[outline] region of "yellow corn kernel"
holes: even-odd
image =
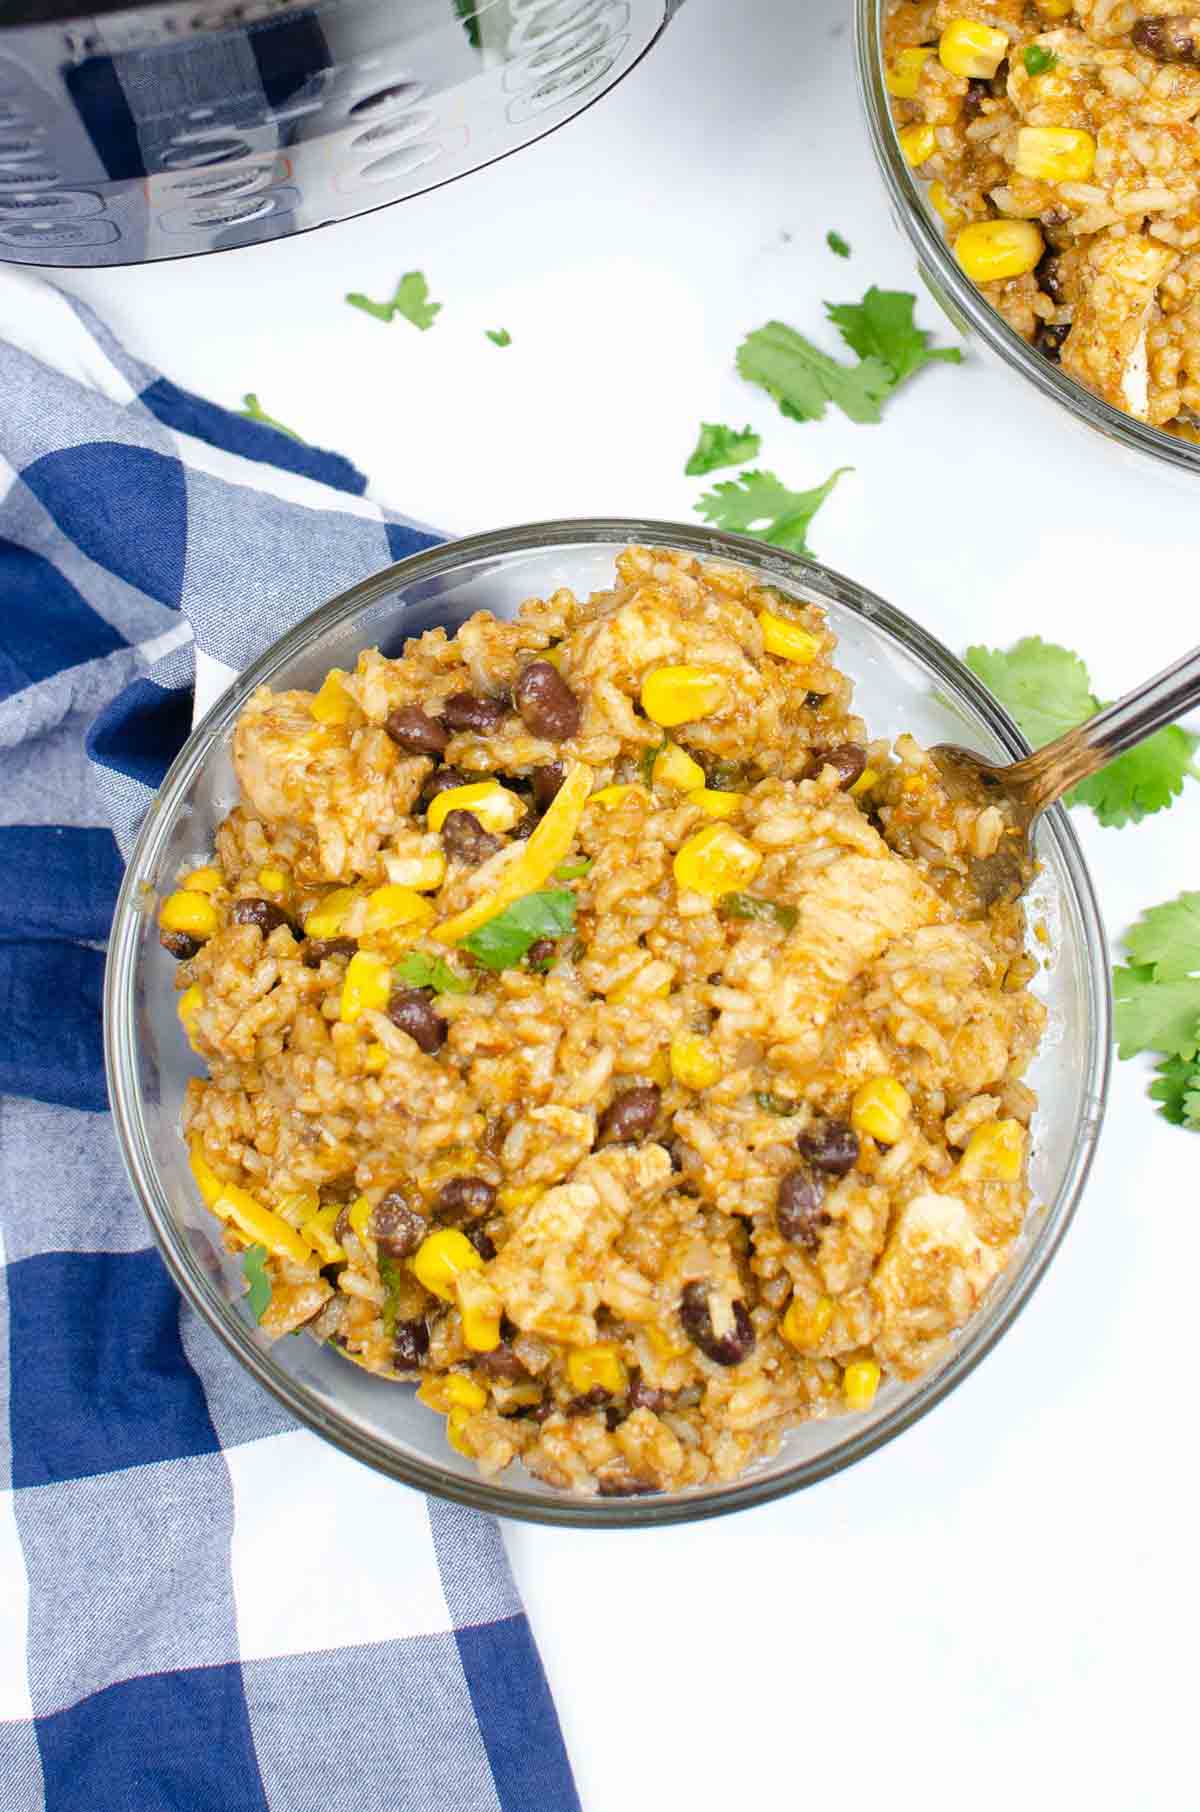
[[[220,1179],[204,1157],[201,1141],[193,1138],[189,1146],[189,1163],[203,1201],[207,1206],[212,1207],[225,1188],[224,1182]]]
[[[1073,9],[1075,0],[1036,0],[1038,9],[1042,16],[1051,19],[1062,19],[1068,17]]]
[[[452,1408],[447,1416],[446,1429],[447,1442],[454,1450],[464,1457],[470,1459],[474,1457],[473,1450],[465,1439],[465,1429],[474,1412],[465,1408]]]
[[[719,672],[694,666],[681,665],[658,668],[647,674],[641,685],[641,703],[646,714],[652,721],[669,728],[710,716],[719,709],[727,694],[727,682]]]
[[[199,1049],[196,1045],[193,1022],[196,1014],[204,1002],[204,994],[198,983],[194,983],[179,996],[176,1006],[177,1014],[194,1049]]]
[[[687,803],[697,805],[710,819],[723,820],[735,816],[743,805],[742,795],[736,793],[702,787],[689,792],[686,797]]]
[[[374,1043],[368,1047],[363,1057],[363,1068],[370,1074],[378,1074],[386,1068],[389,1053],[386,1047],[380,1043]]]
[[[162,905],[159,915],[160,926],[170,932],[183,933],[199,940],[204,940],[212,936],[218,928],[218,914],[210,898],[202,891],[180,890],[169,895]]]
[[[494,1350],[501,1342],[500,1312],[493,1312],[478,1306],[471,1305],[463,1308],[461,1314],[463,1337],[466,1345],[470,1350],[487,1353]]]
[[[890,1077],[880,1075],[865,1082],[855,1091],[851,1106],[851,1123],[856,1131],[886,1145],[895,1144],[901,1137],[912,1111],[912,1099],[902,1084]]]
[[[317,939],[331,939],[339,936],[352,909],[363,896],[360,890],[348,887],[332,889],[307,916],[304,922],[304,928],[307,935]]]
[[[203,866],[190,871],[183,879],[181,886],[184,890],[207,894],[211,894],[224,885],[224,878],[221,870],[214,866]]]
[[[678,886],[715,898],[724,893],[742,889],[756,874],[762,862],[762,855],[744,838],[725,824],[716,823],[706,827],[688,839],[677,852],[673,864],[673,873]]]
[[[348,1211],[349,1224],[359,1241],[365,1245],[369,1234],[369,1226],[372,1213],[372,1203],[365,1194],[359,1194]]]
[[[373,934],[408,925],[423,925],[431,922],[436,915],[434,906],[412,887],[390,883],[376,889],[368,895],[364,930],[366,934]]]
[[[924,63],[934,54],[933,46],[920,46],[901,49],[885,72],[885,83],[889,93],[899,99],[911,99],[916,96]]]
[[[433,1294],[446,1301],[453,1300],[455,1279],[461,1271],[482,1268],[484,1261],[463,1233],[454,1228],[442,1228],[426,1236],[411,1261],[412,1269],[420,1283]]]
[[[343,672],[336,668],[330,670],[310,706],[311,715],[322,725],[341,725],[347,722],[355,708],[352,700],[342,685]]]
[[[447,866],[444,854],[439,850],[421,851],[409,856],[389,856],[387,865],[392,881],[420,893],[432,892],[439,888],[444,880]]]
[[[540,1184],[530,1184],[521,1186],[506,1186],[499,1190],[497,1199],[498,1205],[503,1211],[508,1212],[532,1205],[545,1191],[545,1186]]]
[[[620,1004],[635,1000],[665,998],[669,995],[675,974],[675,967],[661,959],[653,959],[619,984],[606,996],[610,1004]]]
[[[677,744],[668,742],[654,760],[651,777],[655,786],[670,786],[682,792],[690,792],[705,785],[704,769]]]
[[[924,122],[912,124],[900,130],[897,136],[905,159],[911,167],[918,167],[934,154],[937,147],[935,132],[932,126]]]
[[[797,1297],[793,1298],[780,1324],[781,1336],[797,1350],[810,1350],[818,1346],[824,1338],[832,1322],[834,1307],[833,1299],[824,1295],[807,1304]]]
[[[764,645],[767,652],[799,664],[811,664],[821,651],[821,639],[797,622],[764,609],[759,614],[758,620],[763,633]]]
[[[230,1222],[253,1243],[262,1244],[270,1253],[306,1267],[314,1261],[313,1250],[306,1240],[277,1215],[263,1206],[248,1192],[233,1184],[224,1184],[219,1195],[212,1204],[213,1212],[223,1219]]]
[[[1092,174],[1096,153],[1096,142],[1090,133],[1082,129],[1026,126],[1017,131],[1015,169],[1023,176],[1048,182],[1086,182]]]
[[[269,892],[278,893],[286,891],[288,884],[288,876],[285,870],[271,866],[265,866],[258,871],[258,879],[261,886]]]
[[[1011,1118],[986,1122],[975,1128],[971,1134],[958,1168],[958,1174],[966,1180],[1015,1182],[1020,1178],[1026,1133],[1019,1122]]]
[[[1007,280],[1033,270],[1043,255],[1044,241],[1039,228],[1031,221],[1002,219],[970,223],[959,232],[954,242],[955,256],[965,274],[978,283]]]
[[[588,1347],[574,1349],[568,1353],[566,1361],[567,1378],[573,1390],[580,1395],[585,1395],[594,1388],[601,1388],[613,1396],[623,1396],[628,1386],[628,1373],[617,1347],[610,1343],[598,1343]]]
[[[417,1399],[428,1407],[444,1414],[455,1408],[471,1412],[486,1407],[487,1391],[473,1379],[463,1373],[450,1373],[440,1376],[432,1376],[425,1379],[416,1392]]]
[[[967,217],[953,202],[944,184],[938,179],[929,184],[928,194],[930,202],[942,220],[948,232],[955,233],[965,224]]]
[[[336,1238],[334,1232],[335,1225],[341,1211],[341,1205],[335,1202],[317,1210],[301,1227],[301,1234],[316,1251],[323,1264],[344,1261],[347,1256],[344,1248]]]
[[[721,1078],[722,1066],[719,1058],[711,1045],[705,1038],[698,1036],[680,1035],[673,1040],[670,1049],[670,1069],[674,1079],[684,1086],[697,1091],[710,1087]]]
[[[947,70],[961,77],[987,79],[994,77],[1007,51],[1009,39],[1005,32],[970,19],[959,18],[952,21],[942,33],[938,47],[939,60]]]
[[[359,951],[350,959],[344,978],[340,1007],[340,1018],[345,1023],[354,1023],[365,1010],[382,1011],[386,1008],[392,987],[392,973],[390,964],[377,952]]]
[[[881,1379],[881,1368],[875,1361],[861,1359],[846,1366],[842,1380],[844,1400],[848,1409],[863,1412],[870,1407],[875,1397]]]
[[[446,790],[435,796],[428,808],[427,823],[431,831],[440,831],[448,814],[455,810],[468,810],[487,831],[500,832],[511,829],[524,814],[526,809],[524,801],[493,778]]]
[[[636,783],[607,785],[590,794],[587,802],[588,806],[598,806],[608,809],[613,809],[632,796],[637,795],[646,798],[645,788]]]
[[[867,766],[859,778],[849,789],[850,796],[857,797],[866,793],[877,783],[880,777],[878,772]]]
[[[647,1068],[647,1074],[651,1082],[661,1089],[666,1087],[671,1080],[669,1051],[665,1049],[659,1049],[654,1055]]]
[[[497,885],[459,913],[436,928],[433,934],[442,943],[458,943],[513,902],[542,887],[569,852],[591,787],[594,771],[584,762],[574,762],[550,806],[516,858],[505,869]]]

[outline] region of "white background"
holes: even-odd
[[[1195,505],[1183,490],[1047,412],[976,351],[962,368],[933,367],[895,400],[880,427],[788,423],[732,372],[738,338],[773,315],[820,335],[821,300],[857,297],[870,282],[917,289],[908,252],[888,217],[857,112],[845,0],[690,0],[667,36],[619,90],[548,141],[462,183],[364,219],[263,248],[154,268],[65,276],[139,353],[181,383],[236,407],[245,390],[309,440],[348,453],[395,506],[454,533],[564,514],[641,513],[686,519],[702,485],[681,475],[701,417],[764,432],[763,464],[803,489],[843,462],[856,467],[815,522],[818,555],[877,589],[957,647],[1036,631],[1080,649],[1107,695],[1195,640]],[[1072,1233],[1032,1304],[981,1369],[925,1421],[856,1470],[770,1508],[666,1533],[601,1534],[508,1526],[509,1547],[554,1689],[587,1812],[920,1805],[929,1812],[1065,1805],[1099,1811],[1200,1806],[1193,1746],[1197,1531],[1194,1337],[1200,1140],[1159,1120],[1144,1097],[1145,1069],[1119,1065],[1098,1164]],[[1142,827],[1106,832],[1077,815],[1113,938],[1146,906],[1199,882],[1200,788]],[[423,268],[444,310],[432,332],[379,324],[343,305],[347,288],[383,298],[410,268]],[[830,226],[854,245],[849,265],[824,249]],[[503,325],[515,343],[499,352],[482,332]],[[950,332],[923,295],[924,324]]]

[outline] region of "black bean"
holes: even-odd
[[[631,1409],[645,1408],[657,1414],[669,1406],[671,1399],[671,1393],[649,1386],[639,1372],[634,1378],[628,1392],[628,1401]]]
[[[553,962],[557,954],[557,944],[554,939],[541,938],[534,941],[525,955],[527,967],[533,972],[544,972]]]
[[[464,1228],[464,1236],[486,1263],[496,1256],[497,1249],[492,1239],[479,1222]]]
[[[453,1177],[443,1184],[434,1200],[433,1211],[437,1219],[448,1224],[458,1224],[465,1220],[474,1219],[488,1213],[494,1206],[497,1192],[494,1186],[481,1177],[468,1175]]]
[[[525,667],[514,685],[514,701],[525,725],[534,735],[552,741],[565,741],[576,735],[580,726],[581,710],[578,698],[550,661],[537,660]]]
[[[993,98],[1002,99],[1006,98],[1010,68],[1009,59],[1005,56],[998,66],[994,75],[990,80],[990,92]]]
[[[755,1347],[755,1336],[748,1310],[742,1300],[735,1300],[731,1306],[734,1327],[719,1337],[713,1327],[706,1286],[702,1283],[694,1282],[686,1286],[682,1296],[679,1313],[685,1331],[694,1344],[712,1361],[723,1366],[731,1366],[741,1363]]]
[[[510,709],[508,699],[486,697],[469,691],[464,691],[452,695],[443,702],[442,714],[445,724],[453,731],[463,731],[486,735],[494,731]]]
[[[798,1136],[796,1143],[800,1151],[816,1169],[835,1176],[844,1176],[857,1164],[860,1150],[858,1135],[846,1121],[834,1117],[816,1123]]]
[[[600,1497],[610,1497],[638,1496],[656,1494],[661,1489],[657,1485],[637,1480],[625,1474],[602,1474],[597,1476],[597,1492]]]
[[[445,1041],[448,1029],[446,1021],[437,1014],[431,1003],[431,990],[401,988],[393,991],[387,1006],[387,1015],[396,1026],[410,1036],[421,1051],[427,1054],[434,1054]]]
[[[601,1115],[597,1129],[597,1141],[599,1145],[640,1141],[650,1132],[658,1116],[661,1091],[656,1084],[634,1086],[617,1095]]]
[[[1047,359],[1056,364],[1061,362],[1061,351],[1064,343],[1071,330],[1071,323],[1055,324],[1040,323],[1036,331],[1034,341],[1035,346]]]
[[[544,1400],[540,1403],[525,1407],[518,1411],[518,1416],[530,1420],[539,1425],[545,1422],[554,1413],[555,1405],[551,1400]]]
[[[816,691],[811,690],[805,693],[804,705],[811,710],[819,710],[824,704],[826,695]]]
[[[967,85],[967,91],[963,101],[962,116],[965,122],[970,122],[979,114],[983,101],[991,97],[991,90],[987,80],[979,78],[969,78]]]
[[[850,742],[814,752],[811,771],[815,777],[826,766],[833,767],[839,778],[839,789],[845,791],[855,784],[865,770],[867,758],[865,749],[860,745]]]
[[[357,941],[349,938],[315,939],[307,938],[302,946],[301,959],[305,966],[316,968],[326,957],[341,956],[352,957],[357,951]]]
[[[444,725],[417,705],[408,705],[395,708],[385,720],[384,728],[391,740],[407,753],[435,756],[443,754],[450,738]]]
[[[201,946],[200,941],[186,933],[161,929],[159,933],[159,942],[166,951],[178,961],[185,961],[196,955]]]
[[[424,1319],[397,1321],[395,1328],[393,1348],[393,1361],[398,1369],[417,1369],[422,1366],[429,1347],[429,1329]]]
[[[443,847],[448,857],[470,866],[479,866],[504,845],[501,838],[485,830],[473,813],[462,809],[455,809],[448,813],[442,825]]]
[[[831,1218],[823,1209],[824,1185],[808,1165],[801,1165],[788,1172],[780,1181],[776,1204],[776,1223],[783,1238],[809,1252],[818,1250],[821,1227],[829,1224]]]
[[[569,1399],[564,1412],[568,1417],[577,1417],[605,1407],[610,1402],[611,1393],[599,1386],[594,1386],[587,1392]]]
[[[534,769],[530,776],[530,780],[534,801],[539,811],[544,812],[550,805],[560,789],[565,778],[565,765],[561,762],[555,762]]]
[[[486,1353],[475,1355],[475,1364],[489,1376],[506,1381],[518,1381],[528,1376],[527,1369],[508,1342],[503,1340],[497,1347]]]
[[[1197,40],[1193,34],[1196,28],[1195,22],[1185,14],[1139,18],[1131,30],[1131,40],[1135,48],[1160,62],[1192,64],[1200,62]]]
[[[513,841],[520,841],[527,840],[536,828],[539,820],[535,811],[528,809],[512,828],[509,834]]]
[[[606,1428],[610,1433],[615,1431],[628,1417],[629,1411],[623,1406],[619,1404],[614,1404],[607,1407],[604,1412]]]
[[[232,908],[231,916],[234,923],[254,925],[261,931],[264,939],[276,928],[285,925],[291,929],[294,935],[298,935],[297,927],[288,914],[277,904],[261,897],[237,899]]]
[[[1039,288],[1057,303],[1064,302],[1065,296],[1062,274],[1062,263],[1060,254],[1049,248],[1043,254],[1034,272],[1036,282]]]
[[[476,782],[485,777],[449,766],[444,766],[439,768],[427,779],[422,788],[421,797],[426,804],[440,793]]]
[[[373,1211],[370,1220],[370,1231],[381,1250],[394,1259],[407,1258],[418,1249],[429,1229],[424,1217],[412,1208],[402,1191],[394,1190],[385,1195]]]
[[[348,1234],[353,1232],[349,1218],[350,1204],[346,1204],[339,1213],[335,1222],[334,1231],[335,1240],[344,1245]]]

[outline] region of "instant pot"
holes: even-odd
[[[82,15],[61,0],[0,0],[0,261],[92,267],[125,264],[247,245],[360,214],[445,183],[539,138],[602,96],[644,55],[683,0],[317,0],[251,0],[231,5],[99,5]]]

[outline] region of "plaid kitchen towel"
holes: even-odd
[[[6,902],[0,917],[0,1335],[0,1808],[5,1812],[578,1812],[578,1803],[545,1679],[493,1520],[387,1482],[298,1427],[243,1374],[170,1283],[122,1173],[106,1111],[100,1032],[101,972],[124,846],[192,722],[194,680],[209,695],[293,621],[333,593],[436,538],[372,502],[352,465],[193,397],[132,359],[84,306],[12,269],[0,276],[0,863]]]

